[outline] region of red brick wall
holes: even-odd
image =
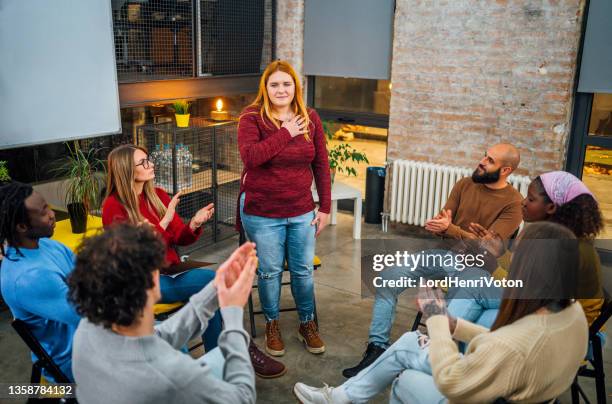
[[[572,93],[584,0],[534,0],[440,0],[424,2],[417,0],[397,0],[392,65],[392,89],[388,151],[388,159],[403,158],[472,167],[488,145],[502,141],[514,143],[522,153],[520,173],[534,175],[545,171],[562,168],[565,158],[570,122]]]

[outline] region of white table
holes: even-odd
[[[354,210],[353,239],[361,239],[361,227],[362,205],[362,195],[360,190],[336,180],[332,186],[331,195],[332,204],[331,205],[331,212],[330,225],[336,225],[337,221],[337,200],[354,199]],[[315,187],[313,186],[312,191],[312,195],[315,202],[319,201],[318,195]]]

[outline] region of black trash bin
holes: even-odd
[[[381,214],[383,210],[385,179],[386,172],[384,167],[368,167],[366,176],[365,215],[365,222],[375,224],[382,223]]]

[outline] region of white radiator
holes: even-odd
[[[395,160],[392,164],[392,175],[390,220],[414,225],[423,226],[427,220],[438,214],[446,202],[454,184],[462,178],[471,176],[473,169],[455,167],[429,163],[406,160]],[[530,178],[526,176],[511,175],[508,180],[522,195],[526,196]]]

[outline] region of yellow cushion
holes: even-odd
[[[154,305],[154,314],[157,315],[169,312],[181,307],[186,303],[180,302],[174,302],[176,303],[172,303],[164,304],[162,303]]]
[[[103,229],[102,218],[95,216],[88,215],[87,228],[85,233],[78,234],[72,233],[72,231],[69,219],[62,220],[57,222],[52,239],[60,242],[65,245],[73,251],[80,245],[84,238],[93,236]]]

